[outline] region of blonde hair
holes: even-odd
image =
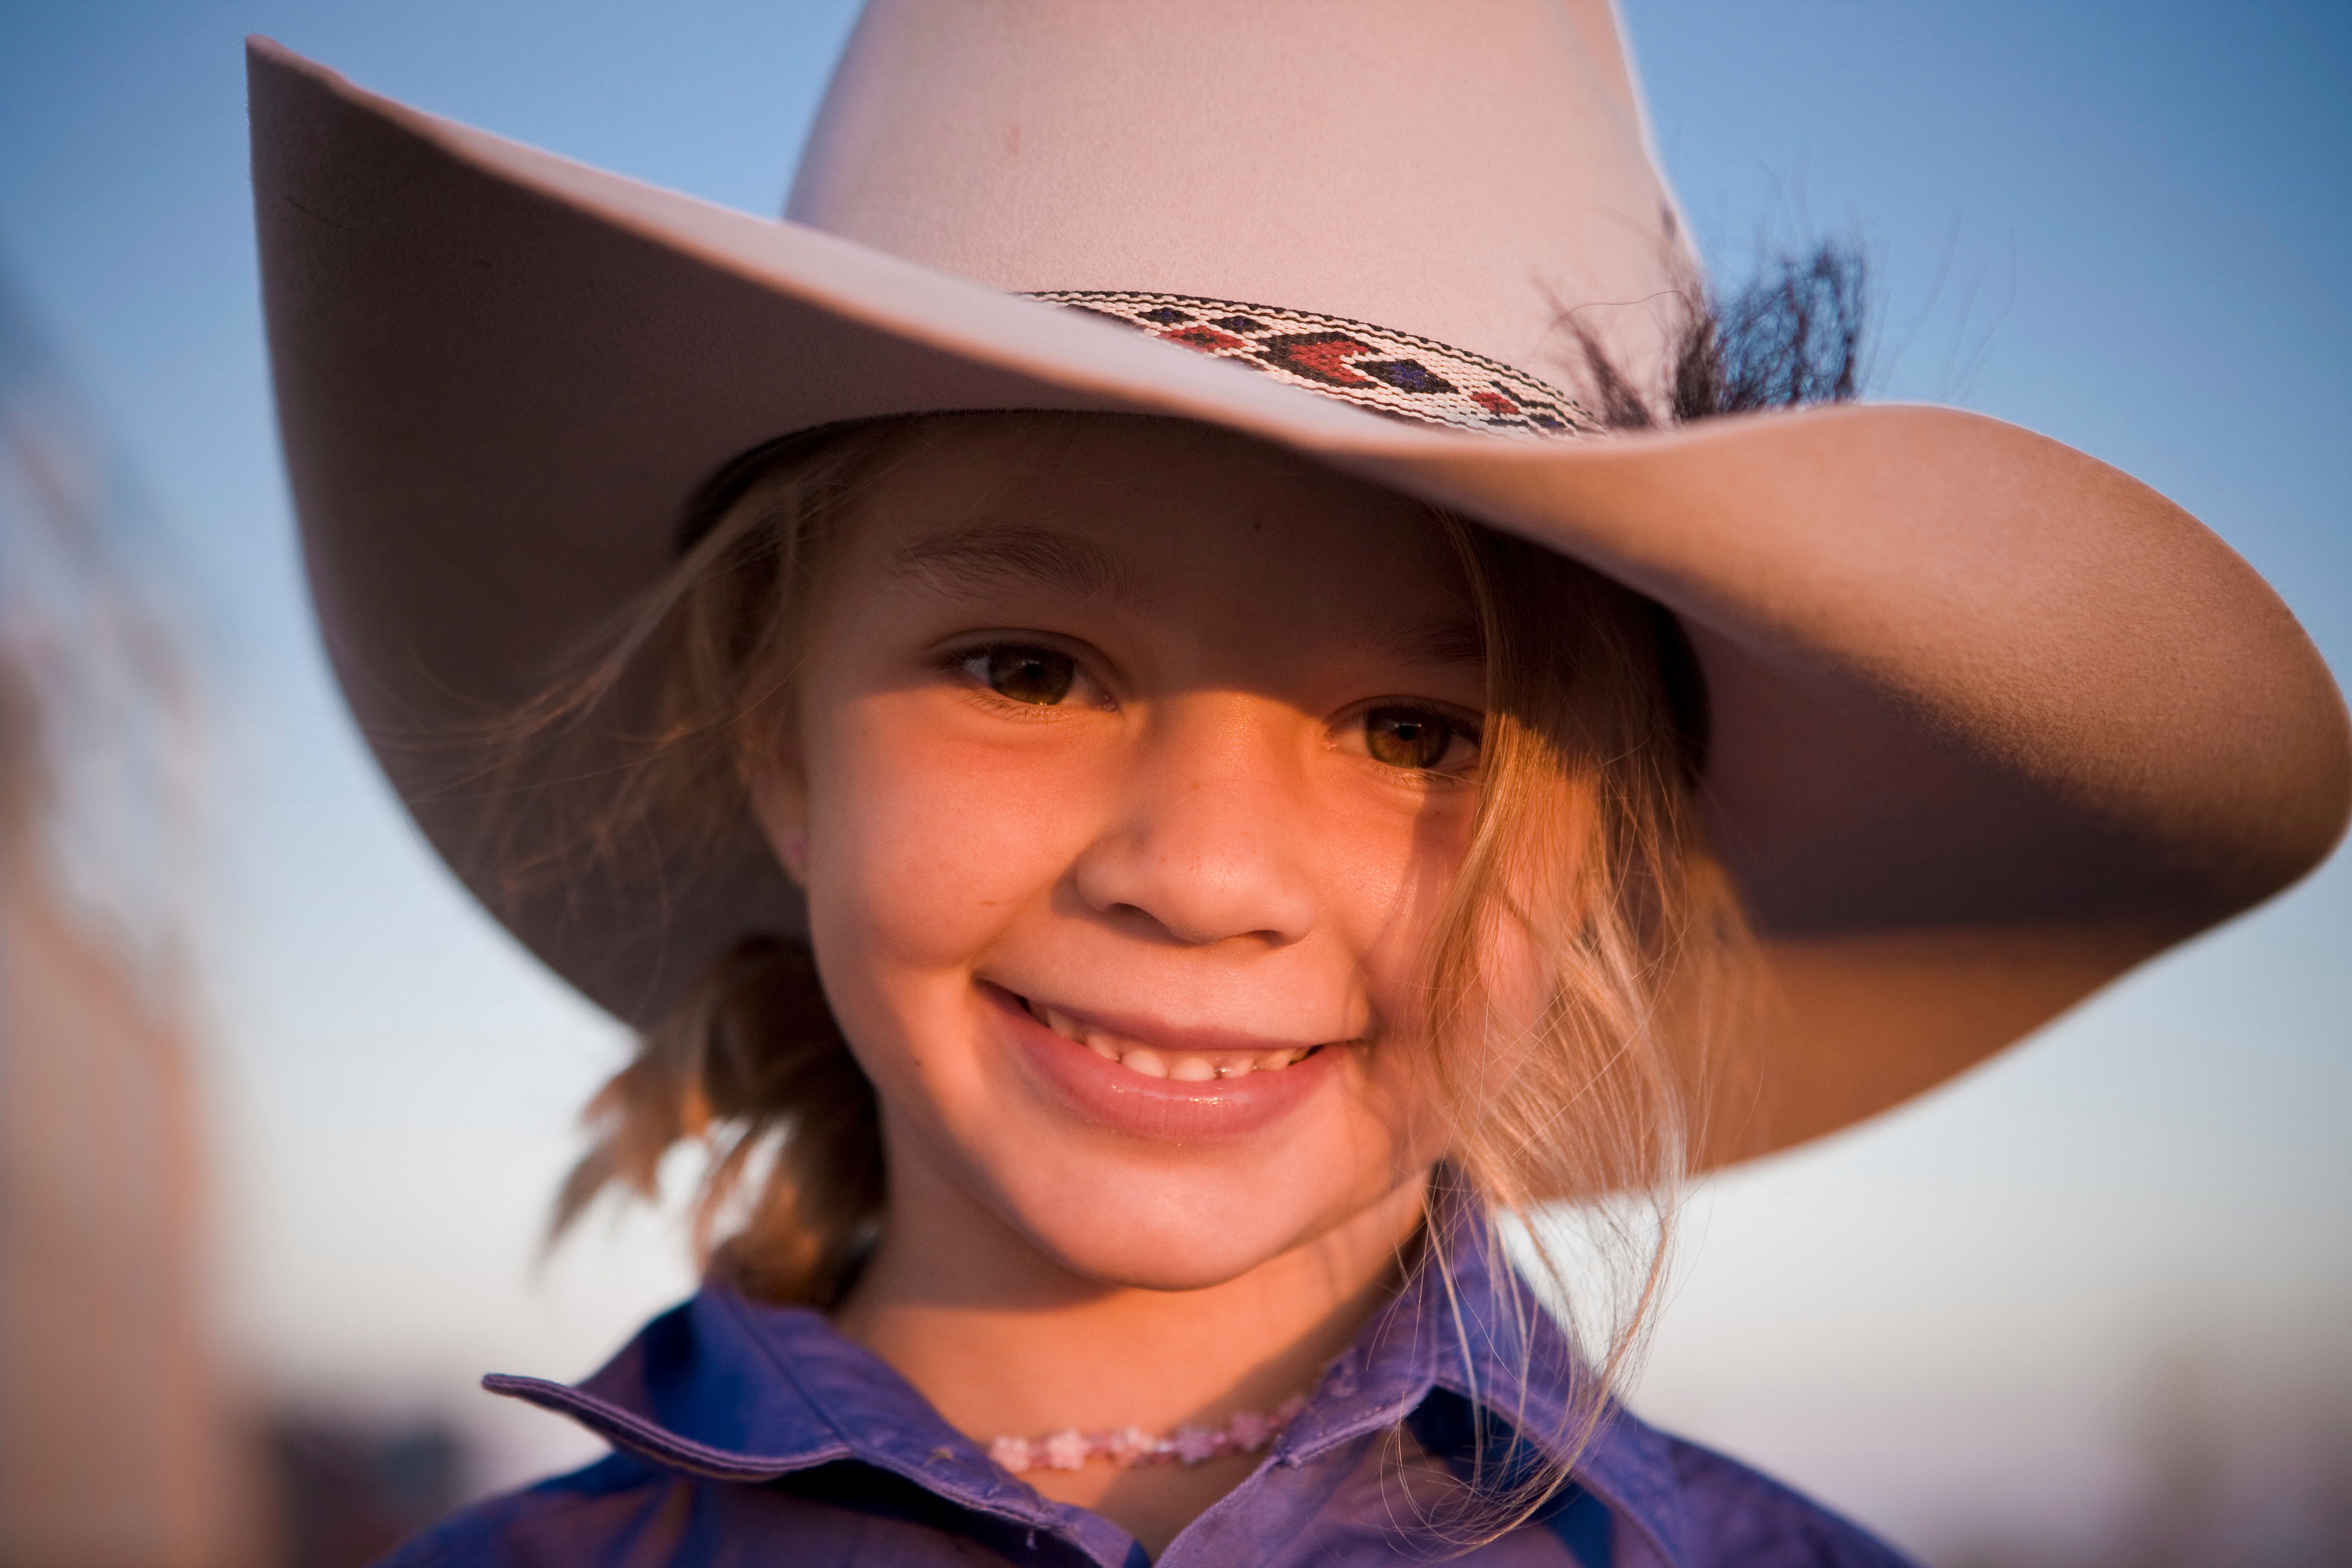
[[[1539,1280],[1598,1371],[1567,1444],[1579,1449],[1637,1356],[1665,1272],[1676,1194],[1698,1126],[1703,1056],[1736,1001],[1746,941],[1735,896],[1705,844],[1695,805],[1706,722],[1688,649],[1670,616],[1633,592],[1550,551],[1432,510],[1465,569],[1486,637],[1487,700],[1477,825],[1427,952],[1428,1034],[1454,1174],[1491,1227],[1521,1221]],[[839,1298],[881,1223],[887,1200],[874,1095],[825,1009],[805,946],[771,936],[745,942],[723,959],[587,1108],[595,1136],[556,1205],[558,1233],[613,1183],[653,1197],[664,1153],[683,1139],[704,1139],[712,1152],[693,1206],[697,1247],[708,1264],[762,1299],[827,1307]],[[945,421],[1069,416],[930,416],[851,426],[753,457],[714,500],[698,540],[599,669],[529,716],[528,732],[548,734],[595,707],[638,660],[660,661],[658,710],[599,836],[701,826],[715,836],[743,816],[747,726],[772,723],[791,687],[803,604],[864,481]],[[1577,1200],[1612,1279],[1599,1299],[1531,1221],[1559,1200]],[[1566,1474],[1561,1465],[1533,1486],[1512,1482],[1508,1508],[1453,1521],[1479,1539],[1526,1517]],[[1524,1315],[1543,1307],[1507,1290]]]

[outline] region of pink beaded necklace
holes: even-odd
[[[998,1436],[989,1446],[990,1458],[1006,1471],[1018,1475],[1035,1468],[1076,1471],[1091,1460],[1103,1459],[1123,1468],[1175,1462],[1192,1466],[1225,1455],[1255,1453],[1272,1442],[1305,1405],[1304,1396],[1293,1396],[1270,1413],[1241,1412],[1218,1427],[1182,1426],[1158,1436],[1136,1427],[1090,1433],[1069,1428],[1034,1438]]]

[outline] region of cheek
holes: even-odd
[[[808,889],[813,926],[829,958],[881,975],[952,977],[963,974],[1020,912],[1049,898],[1072,858],[1076,823],[1072,781],[1040,775],[1034,764],[955,740],[952,726],[939,723],[928,694],[884,693],[832,705],[806,739],[809,807]]]
[[[1372,998],[1379,1032],[1419,1037],[1423,1030],[1423,1005],[1431,939],[1458,881],[1475,830],[1475,802],[1464,799],[1433,803],[1406,818],[1391,815],[1347,837],[1337,835],[1328,866],[1327,915],[1356,960],[1363,983]],[[1334,810],[1323,818],[1328,823],[1349,820]]]
[[[1377,1172],[1420,1170],[1443,1154],[1449,1138],[1437,1109],[1441,1095],[1428,1017],[1430,946],[1475,832],[1475,802],[1467,794],[1433,802],[1408,817],[1358,810],[1351,818],[1335,800],[1321,819],[1327,826],[1352,822],[1358,831],[1330,833],[1326,915],[1352,958],[1355,973],[1371,1007],[1375,1045],[1357,1068],[1349,1115],[1358,1148],[1384,1147],[1389,1158],[1370,1163],[1361,1178],[1376,1185],[1384,1179]]]

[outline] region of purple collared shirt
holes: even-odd
[[[384,1566],[546,1564],[552,1568],[708,1568],[749,1563],[905,1568],[989,1563],[1140,1568],[1153,1561],[1127,1532],[1093,1511],[1048,1500],[996,1465],[887,1365],[808,1310],[769,1308],[715,1285],[651,1321],[611,1363],[579,1386],[496,1375],[485,1386],[569,1415],[613,1443],[614,1454],[586,1468],[476,1506],[408,1542]],[[1906,1560],[1850,1522],[1724,1457],[1655,1431],[1617,1407],[1578,1458],[1570,1485],[1533,1521],[1461,1556],[1412,1535],[1392,1484],[1390,1431],[1402,1421],[1432,1460],[1467,1471],[1477,1429],[1485,1428],[1486,1473],[1547,1453],[1567,1425],[1579,1363],[1548,1315],[1513,1310],[1527,1295],[1463,1226],[1449,1247],[1454,1289],[1425,1267],[1369,1323],[1248,1478],[1190,1524],[1160,1556],[1160,1568],[1328,1568],[1445,1558],[1480,1568],[1907,1568]]]

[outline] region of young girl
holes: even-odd
[[[709,1282],[583,1385],[490,1379],[610,1438],[609,1460],[460,1515],[400,1562],[1330,1563],[1421,1556],[1574,1564],[1891,1563],[1893,1552],[1768,1479],[1645,1427],[1611,1400],[1656,1302],[1678,1182],[1854,1121],[1974,1063],[2149,953],[2291,881],[2341,830],[2352,764],[2341,700],[2284,608],[2210,532],[2127,478],[2031,434],[1944,409],[1757,410],[1851,392],[1851,297],[1838,269],[1790,275],[1783,310],[1708,310],[1655,172],[1606,5],[1548,6],[941,5],[873,7],[844,59],[782,226],[717,211],[385,103],[263,43],[253,51],[257,197],[280,407],[321,619],[352,702],[422,825],[492,908],[551,963],[644,1031],[638,1058],[606,1088],[564,1215],[694,1137],[711,1152],[698,1215]]]

